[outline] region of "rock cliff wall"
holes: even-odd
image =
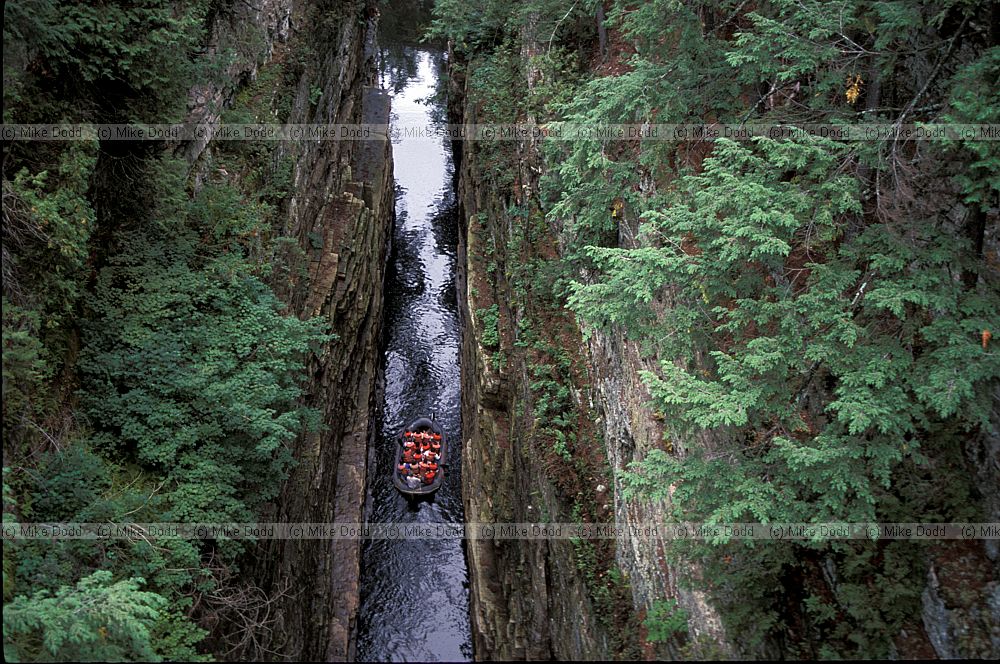
[[[306,270],[290,286],[287,298],[299,316],[321,316],[328,319],[336,338],[313,363],[309,390],[311,403],[322,413],[323,430],[299,439],[296,449],[297,464],[283,494],[276,520],[292,522],[361,522],[364,501],[367,453],[372,418],[383,303],[382,288],[388,239],[393,215],[393,184],[390,141],[306,141],[286,147],[296,162],[285,234],[296,238],[307,259]],[[346,659],[357,609],[360,550],[359,541],[274,541],[261,550],[258,564],[270,582],[271,594],[281,596],[271,649],[290,659],[333,661]],[[326,124],[358,123],[388,124],[389,100],[382,92],[365,87],[370,75],[369,45],[374,38],[374,2],[327,2],[303,12],[302,30],[316,30],[312,42],[317,58],[315,69],[307,68],[298,84],[291,122]]]
[[[465,270],[460,284],[465,320],[462,342],[463,495],[467,522],[510,523],[569,520],[573,503],[554,482],[532,434],[531,413],[525,411],[528,387],[526,360],[512,357],[507,365],[495,366],[492,352],[481,343],[488,324],[483,311],[497,304],[502,347],[510,349],[511,294],[502,278],[496,288],[489,287],[482,247],[487,242],[501,251],[508,241],[503,224],[485,221],[504,219],[503,205],[492,193],[481,188],[475,153],[467,148],[460,163],[460,197],[466,222],[459,256]],[[573,543],[568,540],[475,540],[468,543],[474,653],[477,659],[537,659],[586,660],[612,657],[607,626],[599,621]]]
[[[288,269],[275,272],[274,286],[296,316],[325,318],[335,338],[311,360],[306,401],[321,414],[322,429],[302,436],[294,445],[295,464],[278,503],[260,520],[287,522],[361,522],[364,499],[369,427],[374,411],[375,385],[383,304],[382,288],[388,238],[393,219],[393,179],[390,144],[384,131],[371,141],[305,140],[278,144],[261,168],[276,171],[283,165],[290,167],[290,182],[273,233],[284,240],[278,255]],[[234,99],[267,68],[272,77],[253,94],[266,99],[284,98],[282,108],[273,108],[273,122],[316,125],[362,123],[388,126],[389,97],[373,86],[377,12],[375,0],[304,2],[288,0],[264,0],[258,3],[235,3],[213,18],[213,49],[235,54],[219,82],[197,87],[190,94],[190,121],[217,125]],[[241,644],[228,657],[333,661],[346,659],[357,609],[360,542],[311,540],[263,541],[254,553],[248,575],[269,600],[255,609],[261,618],[247,633],[227,640]],[[190,143],[180,148],[196,172],[212,167],[212,143]]]
[[[642,458],[652,449],[663,449],[663,424],[648,407],[651,397],[639,375],[641,370],[653,370],[654,361],[641,359],[635,343],[624,340],[620,334],[611,335],[595,332],[588,341],[589,360],[593,373],[593,398],[598,407],[608,458],[616,478],[614,489],[615,520],[622,523],[664,522],[669,520],[667,506],[654,501],[625,497],[619,471],[625,470],[631,462]],[[665,553],[666,541],[660,538],[637,538],[624,536],[617,539],[617,560],[630,583],[635,606],[640,610],[649,611],[657,599],[673,598],[688,616],[687,650],[681,650],[673,643],[664,644],[664,653],[674,658],[732,658],[734,652],[719,615],[704,593],[679,582],[681,575],[697,577],[701,572],[690,563],[673,560]]]
[[[507,202],[484,184],[474,143],[464,147],[459,184],[465,222],[463,252],[466,325],[463,337],[463,482],[467,520],[484,522],[593,521],[620,523],[665,520],[664,506],[625,499],[614,475],[645,450],[661,445],[662,426],[646,406],[649,397],[637,374],[643,368],[635,348],[620,339],[597,335],[585,343],[571,318],[557,312],[543,311],[515,292],[507,278],[510,265],[521,259],[509,252],[515,227],[526,222],[509,216]],[[665,557],[663,541],[626,537],[580,544],[565,540],[474,541],[468,547],[472,599],[471,607],[477,659],[584,659],[654,657],[731,656],[732,652],[718,615],[702,594],[679,587],[678,575],[697,573]],[[562,352],[578,360],[566,384],[574,417],[582,418],[573,457],[590,459],[582,465],[555,454],[533,412],[539,410],[538,380],[542,366],[555,362],[551,352]],[[689,616],[687,637],[655,647],[645,641],[642,619],[656,600],[674,598]],[[518,177],[527,191],[538,190],[530,145],[524,145]],[[485,312],[495,304],[498,313],[496,349],[483,346],[491,321]],[[532,238],[533,250],[552,257],[557,253],[552,236]],[[522,333],[529,318],[542,342]],[[464,106],[464,122],[474,123],[473,109]],[[548,345],[559,350],[540,353],[531,349]],[[462,106],[453,99],[461,91],[453,91],[452,113]]]
[[[616,332],[589,331],[585,342],[575,321],[540,304],[539,283],[516,283],[518,265],[560,258],[556,228],[542,216],[537,198],[543,166],[529,140],[503,155],[472,142],[464,143],[459,186],[465,224],[463,253],[466,326],[463,338],[463,475],[467,520],[489,522],[576,521],[669,522],[669,506],[653,500],[627,496],[621,472],[656,448],[683,457],[685,446],[712,446],[713,441],[665,436],[667,425],[649,406],[651,398],[640,374],[658,369],[659,358],[643,357],[637,344]],[[651,657],[677,659],[802,657],[777,637],[753,644],[726,630],[722,608],[711,597],[711,580],[703,579],[698,561],[671,555],[666,540],[622,535],[609,548],[597,543],[591,548],[564,541],[476,541],[468,546],[476,658],[548,658]],[[922,595],[923,612],[914,611],[889,650],[902,657],[996,657],[1000,643],[1000,560],[993,542],[936,542],[926,549],[926,582]],[[973,480],[985,519],[997,521],[999,467],[996,411],[991,428],[964,441],[965,467],[975,469]],[[803,558],[777,589],[786,621],[803,625],[809,612],[792,586],[804,576],[828,598],[839,594],[834,559],[816,561]],[[544,383],[559,372],[560,361],[567,367],[562,378],[578,441],[547,440],[544,419],[554,417]],[[644,619],[666,600],[681,608],[687,625],[672,638],[648,642]],[[461,73],[474,65],[462,62],[455,68],[449,105],[452,122],[477,123],[477,112]],[[513,186],[498,186],[491,178],[498,168],[506,168]],[[523,46],[521,62],[531,86],[530,45]],[[870,584],[886,575],[879,562],[870,568]],[[619,246],[630,246],[628,238],[618,237]],[[920,591],[920,576],[909,579]]]
[[[527,210],[537,205],[539,162],[532,143],[518,144],[513,162],[520,191],[497,191],[484,172],[486,155],[475,142],[463,144],[459,173],[459,192],[464,221],[462,253],[465,326],[463,334],[463,490],[467,520],[474,522],[609,522],[639,515],[621,499],[610,471],[631,460],[636,425],[646,426],[638,435],[647,444],[658,439],[632,364],[622,356],[626,348],[604,347],[610,341],[592,341],[589,350],[571,316],[542,303],[515,275],[519,264],[558,257],[554,233],[530,213],[525,217],[510,214],[511,205]],[[658,544],[625,539],[621,541],[515,540],[469,542],[473,636],[477,659],[630,659],[657,654],[643,639],[642,614],[655,598],[680,594]],[[695,634],[725,643],[717,617],[699,596],[684,596],[683,606],[690,607]],[[476,108],[468,102],[459,67],[448,98],[452,122],[476,123]],[[573,421],[564,431],[554,431],[546,422],[554,418]],[[655,509],[647,507],[646,517],[655,518]]]

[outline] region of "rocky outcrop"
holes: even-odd
[[[362,522],[368,444],[375,403],[375,385],[383,303],[382,288],[387,247],[393,212],[391,144],[386,140],[301,142],[286,147],[295,160],[292,197],[288,207],[286,235],[295,237],[308,259],[305,276],[291,284],[287,298],[298,316],[320,316],[329,321],[335,340],[313,361],[308,401],[322,413],[323,429],[298,441],[295,452],[297,464],[282,496],[276,520],[291,522]],[[282,596],[270,650],[292,659],[329,661],[346,660],[357,609],[360,541],[287,540],[270,542],[260,550],[258,564],[273,596]],[[389,100],[381,91],[365,88],[370,66],[365,46],[372,38],[374,2],[330,3],[311,8],[315,13],[300,29],[316,29],[312,44],[319,58],[315,68],[307,68],[299,82],[291,122],[388,124]]]
[[[681,575],[697,574],[689,565],[665,557],[663,541],[623,536],[612,547],[613,561],[587,561],[586,553],[567,540],[471,541],[468,546],[473,630],[476,656],[483,659],[596,659],[638,655],[640,618],[658,600],[673,597],[689,616],[686,652],[670,641],[657,651],[646,644],[646,653],[679,658],[696,656],[731,657],[733,653],[718,614],[702,594],[679,585]],[[576,496],[553,480],[553,471],[545,452],[532,441],[531,413],[525,420],[524,405],[530,402],[531,380],[525,358],[515,356],[503,367],[495,367],[490,350],[481,345],[484,321],[476,314],[492,305],[494,292],[507,337],[517,326],[510,304],[513,297],[501,276],[496,290],[485,284],[482,245],[490,236],[497,264],[505,265],[505,207],[478,184],[474,151],[467,150],[461,166],[460,192],[467,224],[463,255],[466,272],[464,291],[467,322],[463,337],[463,493],[469,522],[520,522],[589,520],[579,512],[579,505],[596,500],[598,516],[617,523],[666,521],[666,507],[649,501],[625,500],[621,484],[598,476],[586,477]],[[634,347],[621,339],[597,334],[584,345],[578,330],[561,341],[571,354],[584,358],[590,386],[576,385],[575,406],[597,422],[608,465],[617,472],[647,451],[662,444],[663,428],[646,406],[649,396],[637,373],[645,367]],[[592,575],[608,574],[608,567],[620,568],[626,601],[596,606]],[[614,632],[625,624],[635,630],[625,638]]]
[[[579,504],[591,501],[603,478],[588,477],[580,491],[557,478],[561,472],[554,461],[551,444],[540,435],[532,410],[528,355],[514,349],[514,331],[527,314],[518,308],[506,267],[515,264],[513,229],[524,221],[509,218],[504,193],[489,188],[475,143],[464,144],[459,162],[459,194],[464,222],[460,241],[460,291],[463,312],[462,363],[463,497],[467,522],[508,523],[551,522],[579,520]],[[621,627],[634,617],[604,581],[609,563],[595,547],[562,539],[540,540],[471,540],[466,547],[470,574],[470,607],[475,657],[480,660],[532,659],[587,660],[622,657],[624,643],[634,644],[634,636]],[[448,110],[454,122],[475,123],[474,109],[465,103],[464,79],[459,75],[453,78]],[[487,333],[486,326],[493,324],[485,312],[495,305],[500,317],[495,330]],[[578,333],[563,341],[578,355],[583,351]],[[586,395],[574,390],[575,407],[586,410]],[[500,342],[487,349],[483,340],[489,334],[499,334]],[[527,182],[529,168],[523,164],[522,181]]]
[[[620,523],[669,522],[667,505],[646,499],[625,497],[620,472],[653,449],[663,449],[664,432],[662,423],[647,406],[651,397],[639,375],[639,371],[655,369],[653,360],[641,358],[635,343],[625,340],[622,335],[594,332],[589,338],[588,346],[595,401],[602,415],[601,420],[608,458],[617,479],[614,492],[615,520]],[[658,537],[640,538],[624,536],[618,539],[617,560],[630,581],[635,607],[648,612],[656,601],[671,597],[688,615],[688,642],[693,645],[683,654],[669,641],[662,647],[673,658],[732,658],[734,652],[717,611],[708,601],[705,593],[678,583],[681,577],[697,577],[700,572],[690,561],[672,560],[665,555],[666,542]]]
[[[375,404],[375,386],[383,304],[383,276],[394,205],[391,145],[387,137],[389,98],[383,91],[367,86],[372,79],[377,8],[375,0],[303,2],[264,0],[256,3],[235,3],[213,19],[213,50],[235,47],[236,56],[219,83],[192,90],[189,121],[215,124],[242,85],[254,80],[261,68],[280,58],[283,74],[273,82],[291,102],[277,122],[320,125],[362,123],[387,127],[367,141],[305,140],[279,144],[261,169],[291,163],[291,180],[274,234],[284,240],[278,250],[289,269],[275,278],[274,288],[296,316],[324,318],[334,339],[311,359],[305,401],[321,414],[321,429],[302,436],[294,445],[295,464],[279,500],[260,521],[299,522],[362,522],[368,445]],[[273,540],[259,543],[247,574],[267,603],[254,607],[260,621],[227,642],[240,644],[226,656],[236,659],[346,660],[357,610],[360,555],[360,541]],[[198,176],[198,161],[207,159],[212,146],[195,142],[181,148]],[[277,90],[264,90],[262,94],[277,95]]]
[[[569,520],[570,506],[550,479],[525,422],[523,408],[527,386],[526,366],[517,360],[502,369],[492,366],[490,353],[481,343],[484,322],[476,313],[494,304],[482,278],[486,269],[480,256],[479,237],[502,230],[502,224],[484,227],[476,218],[503,219],[502,204],[490,192],[479,188],[475,154],[467,151],[460,164],[460,197],[467,222],[460,245],[460,263],[464,269],[460,283],[465,321],[462,339],[462,430],[465,443],[462,472],[465,513],[468,522],[501,523]],[[538,659],[577,660],[605,659],[613,655],[606,628],[599,623],[573,545],[569,540],[470,540],[467,545],[474,652],[477,660]],[[509,320],[509,294],[501,285],[499,303],[503,317]],[[493,239],[497,247],[505,246],[502,234]]]
[[[349,178],[338,187],[304,188],[303,207],[313,221],[303,227],[311,256],[303,290],[295,293],[296,309],[302,316],[321,316],[329,320],[336,338],[313,363],[310,401],[322,414],[323,430],[306,435],[296,446],[297,465],[283,494],[277,520],[291,522],[362,522],[368,444],[375,403],[375,384],[383,303],[382,288],[388,233],[392,218],[392,175],[388,140],[367,142],[341,169]],[[281,640],[272,647],[287,657],[331,661],[346,659],[358,604],[360,540],[292,540],[270,542],[258,561],[272,581],[272,594],[286,593],[274,632]],[[388,121],[388,100],[380,91],[370,90],[365,94],[364,122],[378,125]],[[309,180],[332,181],[331,164],[318,159]]]
[[[187,122],[204,125],[213,130],[219,125],[222,113],[231,103],[234,95],[240,86],[256,78],[260,66],[271,59],[276,45],[284,43],[289,39],[294,0],[261,0],[255,3],[235,2],[228,5],[217,3],[210,18],[211,30],[204,56],[206,61],[228,56],[228,62],[222,74],[193,87],[189,92]],[[211,132],[206,130],[199,138],[185,143],[179,150],[189,163],[195,163],[210,142]]]
[[[488,522],[587,521],[635,522],[667,520],[665,505],[624,499],[618,472],[647,451],[662,445],[663,429],[647,406],[649,396],[638,375],[646,367],[634,346],[619,337],[595,334],[586,343],[571,318],[556,313],[538,332],[584,365],[570,389],[574,410],[595,425],[588,435],[601,444],[592,467],[571,469],[535,440],[530,363],[535,360],[514,349],[515,337],[531,306],[515,296],[505,274],[519,258],[508,254],[513,227],[531,222],[509,217],[507,196],[526,207],[538,188],[539,160],[531,142],[518,146],[514,167],[521,192],[496,192],[479,173],[476,144],[466,142],[461,163],[459,189],[465,223],[463,254],[466,327],[463,334],[463,490],[467,520]],[[481,659],[578,659],[660,657],[731,657],[733,653],[719,616],[702,593],[686,589],[677,582],[681,575],[698,574],[690,565],[665,557],[663,541],[625,537],[588,548],[563,540],[471,541],[468,547],[475,656]],[[689,617],[687,636],[655,647],[643,640],[642,618],[658,599],[674,598]],[[465,102],[464,79],[455,77],[448,106],[453,122],[475,123],[475,108]],[[485,332],[481,312],[496,303],[500,316],[500,350],[484,348],[482,341]],[[547,259],[558,255],[554,230],[546,237],[533,239],[537,251]],[[571,489],[560,478],[564,473],[572,476]],[[622,580],[612,583],[606,577],[620,574]],[[502,363],[495,362],[498,351],[505,356]]]

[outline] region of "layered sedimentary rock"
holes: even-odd
[[[301,436],[294,444],[295,464],[280,498],[262,521],[301,522],[363,521],[367,451],[373,412],[383,301],[382,288],[387,245],[393,217],[393,180],[390,144],[383,129],[369,140],[301,140],[279,144],[272,154],[273,165],[291,162],[291,182],[274,234],[282,238],[290,271],[273,285],[295,316],[324,318],[335,338],[310,360],[305,401],[321,414],[321,429]],[[213,21],[213,49],[235,46],[235,57],[218,83],[202,85],[191,92],[189,121],[215,125],[241,86],[251,83],[265,65],[276,63],[283,73],[266,93],[291,97],[289,115],[273,121],[312,126],[362,123],[388,127],[389,97],[373,86],[377,9],[375,0],[306,2],[266,0],[257,3],[236,3]],[[254,609],[263,621],[230,657],[332,661],[347,659],[358,600],[360,541],[301,540],[261,541],[245,574],[269,602]],[[198,163],[212,146],[196,141],[181,148],[198,175]]]
[[[725,656],[733,654],[718,616],[702,594],[679,588],[677,562],[664,559],[663,542],[622,536],[614,547],[612,563],[625,574],[622,585],[628,601],[595,606],[593,578],[588,588],[587,575],[607,573],[608,564],[595,566],[568,540],[473,541],[468,546],[474,650],[478,659],[593,659],[638,654],[639,634],[614,633],[623,629],[641,630],[639,617],[657,600],[672,596],[688,612],[689,640],[711,648],[712,655]],[[531,381],[525,362],[514,359],[502,368],[493,365],[490,351],[482,346],[483,322],[476,313],[493,304],[483,285],[486,266],[480,246],[484,236],[493,236],[497,263],[505,264],[505,205],[480,183],[474,150],[466,149],[460,169],[460,194],[468,226],[463,234],[464,296],[467,321],[463,336],[463,490],[467,520],[474,522],[525,522],[573,520],[575,501],[596,500],[599,517],[620,523],[665,520],[665,506],[624,500],[621,486],[598,476],[581,478],[580,496],[570,495],[554,481],[546,460],[531,443],[522,412]],[[572,394],[578,408],[591,414],[598,426],[607,463],[617,471],[662,440],[662,428],[645,405],[649,398],[637,374],[643,368],[634,349],[622,341],[597,335],[584,345],[577,330],[563,341],[575,346],[566,350],[585,359],[591,385],[578,387]],[[496,298],[502,320],[510,320],[510,292],[501,276]],[[663,654],[682,655],[665,644]],[[520,174],[528,181],[530,167]]]
[[[357,523],[363,521],[367,451],[374,406],[376,373],[383,303],[382,288],[388,233],[392,218],[392,177],[389,141],[359,142],[360,149],[347,161],[330,162],[319,156],[306,179],[300,212],[307,221],[302,227],[310,258],[303,290],[295,293],[296,309],[303,316],[321,316],[329,321],[336,338],[311,366],[310,401],[322,414],[323,430],[301,438],[296,447],[297,464],[285,489],[277,519],[283,522],[338,522]],[[273,649],[295,658],[333,661],[346,659],[358,604],[360,540],[290,540],[274,542],[260,552],[259,563],[270,577],[272,594],[284,593],[280,618],[273,631],[279,640]],[[363,122],[383,125],[388,119],[388,100],[381,91],[369,90],[364,94]],[[331,170],[339,168],[348,177],[338,186],[322,185],[336,179]]]
[[[480,660],[529,659],[585,660],[606,658],[611,655],[606,629],[599,625],[577,562],[573,544],[566,540],[472,540],[467,548],[470,583],[470,606],[475,658]],[[475,313],[490,304],[479,289],[486,266],[476,257],[479,229],[473,220],[463,231],[459,257],[464,269],[460,285],[465,321],[462,339],[462,366],[463,495],[467,522],[521,523],[542,521],[570,510],[546,474],[544,466],[534,451],[517,406],[528,383],[524,373],[492,367],[489,352],[480,344],[484,326]],[[466,152],[461,162],[460,193],[465,219],[474,219],[481,212],[502,217],[502,205],[488,192],[477,187],[478,179],[474,153]]]
[[[391,146],[388,140],[300,142],[287,147],[295,161],[293,191],[288,211],[286,234],[297,238],[308,260],[304,274],[286,296],[296,313],[302,317],[320,316],[329,321],[335,340],[312,362],[308,401],[322,413],[323,429],[299,439],[295,452],[297,464],[282,496],[277,520],[291,522],[361,522],[364,502],[367,450],[374,407],[376,371],[383,303],[382,289],[388,237],[393,213]],[[281,596],[270,649],[292,659],[346,660],[357,609],[360,541],[289,540],[271,542],[260,550],[258,564],[272,594]],[[374,37],[374,2],[328,2],[303,13],[309,20],[300,29],[316,31],[312,43],[318,59],[300,79],[291,122],[325,124],[365,123],[387,125],[390,104],[384,92],[365,87],[370,78],[370,45]]]
[[[499,367],[481,341],[485,329],[476,313],[495,303],[500,313],[501,350],[511,349],[521,318],[542,317],[518,308],[504,269],[519,259],[508,255],[513,228],[528,221],[510,218],[507,199],[528,207],[537,195],[542,167],[535,143],[519,143],[512,164],[516,191],[495,191],[481,178],[475,143],[465,143],[460,168],[459,192],[467,225],[463,234],[464,298],[467,321],[463,335],[463,483],[467,521],[515,522],[596,520],[618,523],[667,520],[665,506],[624,500],[617,471],[662,440],[662,427],[647,407],[649,396],[639,378],[638,353],[623,340],[597,335],[585,343],[572,318],[558,314],[544,323],[542,333],[585,367],[570,388],[574,410],[589,422],[578,433],[593,439],[595,462],[562,478],[568,466],[554,462],[545,447],[532,443],[524,406],[532,402],[531,360],[517,353]],[[662,541],[624,537],[588,548],[563,540],[476,541],[468,545],[473,633],[477,659],[591,659],[608,658],[730,656],[732,651],[718,615],[701,594],[679,588],[677,562],[665,560]],[[642,618],[655,601],[673,597],[689,616],[687,642],[700,644],[682,654],[670,642],[653,649],[643,640]],[[473,124],[478,120],[459,67],[450,89],[449,112],[453,122]],[[542,258],[558,257],[557,234],[552,228],[533,242]],[[539,49],[526,38],[520,52],[534,84],[530,59]],[[493,272],[494,287],[487,286],[486,271]],[[621,578],[613,582],[604,577],[621,572]],[[489,252],[496,266],[487,266]],[[488,240],[492,252],[481,250]]]
[[[529,368],[525,356],[515,353],[498,365],[495,351],[483,346],[486,322],[483,311],[496,304],[501,353],[511,350],[515,297],[503,267],[516,259],[508,255],[513,225],[521,222],[508,218],[506,192],[493,191],[486,183],[475,144],[466,143],[459,162],[459,195],[464,223],[460,253],[460,292],[465,320],[462,341],[463,494],[467,521],[520,523],[573,520],[576,489],[553,479],[560,471],[552,467],[536,437],[531,422]],[[566,539],[528,539],[522,540],[470,541],[467,550],[469,568],[474,651],[477,659],[544,659],[591,660],[619,656],[624,643],[634,643],[634,636],[614,632],[628,623],[628,616],[610,614],[616,598],[608,597],[602,606],[595,605],[594,590],[602,585],[607,566],[589,558],[591,552]],[[450,90],[449,111],[453,122],[476,123],[474,107],[465,103],[464,79],[455,76]],[[590,501],[604,480],[587,476],[585,486],[577,487]],[[532,170],[522,161],[519,179],[531,188]],[[587,394],[574,389],[575,406],[587,410]],[[567,340],[573,353],[583,353],[578,332]],[[488,267],[488,254],[496,263]],[[530,160],[530,145],[524,154]]]

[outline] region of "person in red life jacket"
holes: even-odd
[[[432,470],[428,470],[424,475],[424,479],[423,480],[425,484],[431,484],[435,477],[436,473]]]

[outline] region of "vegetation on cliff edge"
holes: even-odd
[[[273,268],[288,269],[277,257],[282,240],[273,236],[275,209],[288,190],[290,166],[254,146],[218,149],[193,170],[161,143],[73,141],[5,144],[3,163],[3,334],[4,522],[91,522],[117,524],[168,522],[247,522],[278,493],[291,463],[290,441],[318,419],[299,399],[307,357],[330,339],[320,323],[291,316],[269,287]],[[238,610],[252,618],[253,605],[231,605],[230,599],[251,596],[252,581],[239,576],[241,541],[152,539],[135,529],[129,538],[110,540],[17,540],[3,545],[4,653],[7,660],[200,660],[206,629]],[[175,1],[88,3],[48,0],[41,2],[7,2],[4,7],[4,123],[173,122],[183,119],[192,85],[219,79],[240,48],[264,45],[259,35],[236,45],[214,44],[215,56],[206,55],[213,21],[232,19],[227,3]],[[236,100],[244,122],[269,119],[273,103],[287,115],[287,99],[258,88],[259,96]],[[240,170],[251,186],[243,190],[225,167]],[[273,88],[283,84],[281,76],[266,72]]]
[[[557,283],[585,330],[625,334],[659,365],[644,375],[655,411],[664,416],[668,440],[622,475],[627,496],[668,500],[679,519],[710,522],[916,522],[981,518],[966,449],[992,427],[1000,358],[989,337],[1000,326],[995,234],[1000,158],[995,142],[958,139],[841,141],[791,129],[784,137],[707,141],[543,141],[542,206],[561,247]],[[520,2],[439,0],[433,31],[448,38],[467,69],[475,121],[597,124],[658,124],[904,126],[922,123],[997,123],[1000,119],[1000,48],[993,4],[955,1],[721,2]],[[762,546],[724,539],[676,549],[674,555],[705,561],[701,586],[711,591],[745,653],[782,651],[801,657],[885,657],[904,624],[918,624],[929,548],[913,542],[798,542]],[[495,196],[520,204],[524,155],[508,143],[472,145]],[[982,633],[966,637],[963,652],[988,657],[990,645]],[[606,35],[594,30],[595,17],[607,9]]]

